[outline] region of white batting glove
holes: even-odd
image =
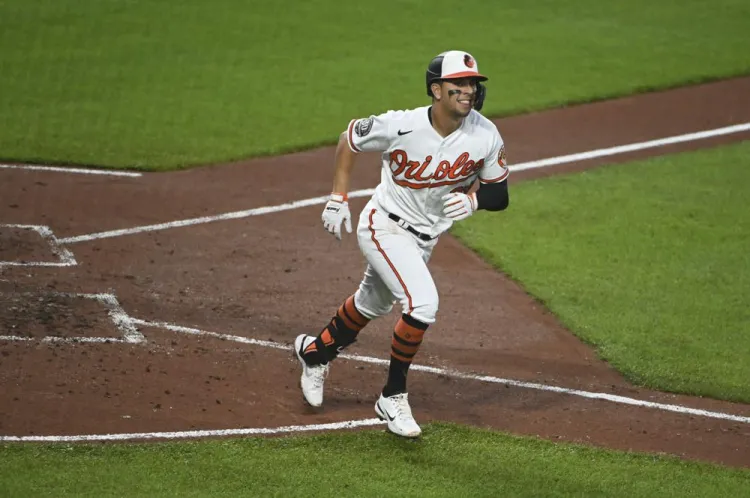
[[[477,208],[477,202],[476,195],[473,193],[469,195],[462,193],[450,193],[442,197],[444,203],[443,208],[443,212],[445,216],[450,218],[455,221],[459,221],[467,218],[473,214]]]
[[[330,199],[326,204],[322,215],[322,219],[324,227],[328,232],[334,235],[337,239],[341,240],[341,224],[344,223],[348,233],[352,233],[351,216],[346,195],[334,193],[330,195]]]

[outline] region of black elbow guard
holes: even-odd
[[[482,209],[490,211],[500,211],[506,209],[509,205],[509,197],[507,180],[501,181],[503,182],[492,184],[481,184],[476,194],[478,209]]]

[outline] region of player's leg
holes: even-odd
[[[415,306],[417,313],[404,313],[397,322],[392,335],[391,354],[388,378],[382,394],[387,397],[407,392],[406,381],[409,368],[421,345],[424,335],[430,324],[434,323],[439,302],[437,290],[426,266],[427,261],[431,252],[431,246],[426,250],[420,249],[419,254],[422,259],[422,264],[417,264],[420,273],[426,273],[413,277],[419,280],[426,289],[424,289]],[[407,282],[411,279],[407,276],[403,278]]]
[[[333,360],[345,348],[356,341],[356,337],[363,328],[369,323],[370,319],[360,312],[355,304],[355,295],[348,297],[338,309],[329,322],[313,340],[309,340],[300,354],[308,365],[317,365],[326,364]]]
[[[354,295],[347,298],[330,321],[317,336],[302,334],[295,339],[295,353],[303,368],[300,383],[304,397],[309,404],[316,407],[322,405],[324,385],[330,362],[335,359],[342,350],[355,342],[358,334],[371,320],[390,313],[394,302],[394,296],[380,278],[375,269],[368,265],[358,289]]]
[[[298,353],[309,367],[328,364],[344,349],[356,341],[357,334],[373,319],[390,313],[395,301],[406,299],[402,296],[395,295],[391,288],[397,284],[385,282],[381,276],[382,270],[378,271],[372,264],[368,264],[358,290],[341,305],[333,318],[316,337],[306,335],[298,337]],[[416,288],[417,295],[408,298],[410,305],[418,315],[434,316],[433,307],[436,311],[437,294],[432,283],[433,293],[425,293]],[[394,235],[400,239],[397,243],[389,239],[383,243],[387,246],[392,243],[397,246],[414,245],[409,235],[399,227],[394,228],[386,224],[391,233],[385,235]],[[397,258],[399,265],[412,266],[405,259],[414,260],[422,264],[419,248],[414,246],[408,256]],[[362,233],[370,234],[369,222],[366,215],[370,210],[366,207],[361,216],[358,231],[358,238],[362,238]],[[371,253],[378,253],[369,236],[364,242],[360,239],[360,246],[368,261]],[[415,280],[432,280],[423,264],[423,271],[414,276]],[[385,223],[393,223],[385,217]],[[377,259],[377,265],[383,260]]]
[[[390,313],[396,300],[393,294],[380,277],[374,267],[368,264],[361,282],[357,291],[354,295],[355,305],[360,312],[370,320],[386,315]]]
[[[403,314],[395,325],[392,337],[391,354],[388,378],[376,407],[377,414],[388,421],[390,430],[404,436],[417,437],[421,431],[413,418],[408,402],[406,381],[409,368],[420,347],[425,332],[430,324],[434,323],[439,303],[437,290],[426,263],[434,243],[421,244],[411,235],[375,209],[371,209],[366,215],[366,223],[360,223],[358,238],[362,251],[371,266],[402,306]]]
[[[322,366],[327,367],[328,363],[337,357],[342,350],[355,342],[358,334],[372,319],[389,314],[396,299],[374,269],[368,264],[358,290],[354,295],[349,297],[337,311],[335,315],[317,336],[300,335],[295,342],[297,353],[309,373],[320,372],[317,376],[322,380],[317,382],[322,384],[326,371],[317,367]],[[313,395],[314,401],[318,395]]]
[[[324,382],[328,372],[329,364],[344,348],[356,341],[357,334],[369,323],[370,319],[360,313],[355,304],[354,296],[349,296],[338,309],[333,317],[317,336],[303,334],[298,336],[295,340],[294,346],[296,355],[303,368],[300,384],[305,400],[311,405],[317,407],[322,405],[323,398]]]

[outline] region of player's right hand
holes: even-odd
[[[351,216],[346,195],[334,193],[326,204],[322,214],[322,219],[324,227],[328,232],[334,235],[337,239],[341,240],[341,226],[343,221],[348,233],[352,233]]]
[[[443,196],[442,199],[444,202],[444,215],[449,218],[455,221],[464,220],[473,214],[477,209],[477,203],[476,194],[474,193],[468,195],[460,192],[453,192]]]

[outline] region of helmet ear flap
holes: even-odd
[[[486,95],[486,87],[480,82],[476,82],[476,95],[475,99],[474,108],[477,111],[481,111]]]
[[[428,97],[433,97],[431,89],[431,84],[435,82],[440,80],[442,73],[443,54],[441,54],[432,59],[432,61],[430,62],[426,71],[426,92]]]

